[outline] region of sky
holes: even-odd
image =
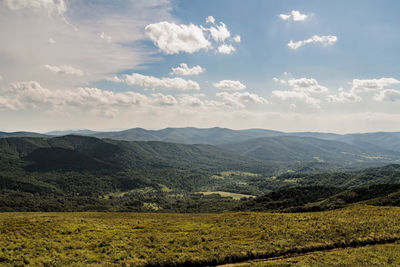
[[[388,131],[400,131],[400,30],[400,1],[342,0],[329,1],[290,0],[194,0],[188,1],[162,0],[0,0],[0,131],[34,131],[39,132],[72,129],[112,130],[134,128],[159,129],[169,127],[223,127],[235,129],[259,128],[286,131],[313,131],[342,133]]]

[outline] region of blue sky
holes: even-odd
[[[0,5],[0,28],[5,39],[0,46],[0,130],[12,131],[19,130],[45,131],[59,129],[122,129],[136,127],[153,128],[196,126],[194,127],[263,128],[290,131],[315,131],[336,132],[399,131],[400,107],[400,77],[399,72],[400,22],[398,1],[269,1],[211,0],[175,1],[171,0],[135,1],[1,0]],[[172,71],[183,63],[187,68],[186,73]]]

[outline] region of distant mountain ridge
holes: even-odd
[[[156,141],[186,144],[196,144],[225,145],[244,142],[255,139],[262,138],[284,136],[292,136],[340,142],[347,144],[362,150],[367,150],[369,153],[382,154],[386,155],[400,152],[400,132],[382,132],[370,133],[342,134],[311,132],[291,132],[291,133],[262,129],[232,130],[232,129],[216,127],[212,128],[204,128],[186,127],[184,128],[167,128],[159,130],[148,130],[141,128],[136,128],[120,131],[101,132],[84,129],[80,130],[53,131],[44,134],[31,132],[11,132],[13,133],[0,132],[0,138],[15,137],[44,137],[70,135],[78,135],[95,137],[103,139],[109,139],[127,141]]]
[[[38,133],[32,132],[19,131],[17,132],[0,132],[0,138],[18,137],[49,137],[50,135]]]
[[[319,162],[334,162],[341,165],[353,164],[356,162],[398,162],[400,158],[400,152],[393,151],[376,147],[369,147],[365,148],[359,145],[355,145],[333,140],[325,140],[312,137],[284,136],[265,137],[253,139],[242,142],[228,144],[220,146],[221,148],[232,151],[241,155],[261,160],[270,160],[296,162],[318,161]]]

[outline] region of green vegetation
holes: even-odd
[[[239,266],[251,266],[255,265],[260,266],[400,266],[400,243],[394,243],[396,244],[375,245],[365,246],[367,247],[340,249],[327,252],[315,252],[304,256],[290,257],[286,259],[273,260],[269,261],[260,261],[244,264]]]
[[[366,166],[365,164],[384,162],[396,162],[400,157],[400,153],[396,151],[374,149],[370,150],[361,146],[357,146],[339,141],[329,140],[325,140],[309,137],[287,136],[275,136],[273,137],[267,137],[251,139],[246,141],[222,145],[219,147],[230,150],[243,156],[265,161],[297,162],[311,162],[320,163],[322,166],[327,165],[336,165],[344,167],[357,166]]]
[[[56,265],[69,266],[85,265],[106,266],[129,264],[141,265],[152,264],[191,264],[210,265],[305,252],[343,247],[392,242],[400,238],[400,207],[386,207],[362,206],[358,205],[332,211],[309,213],[254,213],[248,212],[213,214],[178,214],[144,213],[0,213],[0,259],[3,265],[21,265],[29,263],[33,266],[52,266]]]
[[[366,253],[372,259],[382,250],[380,261],[398,263],[390,244],[400,239],[400,208],[392,206],[400,206],[400,165],[395,164],[365,169],[356,169],[364,164],[379,165],[396,158],[397,152],[374,148],[374,153],[349,144],[306,137],[282,136],[254,139],[228,145],[189,145],[151,141],[122,141],[79,136],[65,136],[56,138],[40,137],[0,138],[0,210],[12,213],[0,213],[0,264],[8,266],[64,266],[91,265],[95,266],[214,265],[221,263],[238,262],[260,258],[291,257],[296,254],[313,253],[272,263],[290,264],[297,260],[299,265],[331,263],[334,255],[345,251],[327,251],[336,248],[349,248]],[[217,136],[221,129],[208,130],[194,137],[196,130],[187,129],[191,134],[176,130],[156,131],[161,140],[185,139],[189,143],[195,140],[214,140],[216,143],[265,133],[261,131],[235,133],[224,130],[225,136]],[[23,211],[80,211],[83,213],[14,213]],[[343,256],[343,263],[361,262],[358,256]],[[354,248],[373,244],[379,250],[367,252],[370,247]],[[326,254],[325,261],[317,258]],[[339,138],[335,134],[326,138]]]
[[[354,171],[338,172],[310,172],[316,165],[303,165],[295,166],[288,172],[288,166],[251,159],[210,145],[187,145],[158,142],[132,142],[108,140],[78,136],[66,136],[54,138],[0,138],[0,211],[144,211],[155,210],[165,212],[217,212],[239,210],[278,211],[313,211],[339,208],[354,203],[363,202],[374,205],[400,205],[400,192],[396,184],[400,184],[400,165],[391,165]],[[256,196],[256,200],[245,201],[241,198]],[[375,187],[365,188],[375,184],[379,184]],[[208,192],[201,195],[196,192]],[[276,194],[272,198],[267,194]]]

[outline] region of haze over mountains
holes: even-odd
[[[234,130],[223,128],[201,128],[187,127],[185,128],[167,128],[160,130],[148,130],[140,128],[135,128],[121,131],[103,132],[84,130],[53,131],[44,134],[29,132],[18,132],[10,133],[0,132],[0,137],[45,137],[69,135],[77,135],[94,137],[104,139],[109,139],[127,141],[155,141],[185,144],[203,144],[216,145],[222,148],[233,150],[239,154],[265,160],[288,160],[315,161],[329,161],[333,159],[345,162],[350,158],[357,158],[358,162],[371,161],[396,162],[400,157],[400,132],[387,132],[346,134],[342,135],[330,133],[308,132],[299,132],[289,133],[271,130],[260,129]],[[278,150],[281,155],[274,155]]]

